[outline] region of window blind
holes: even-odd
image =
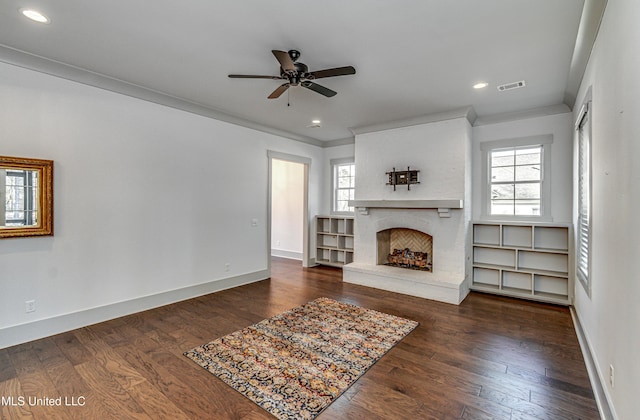
[[[578,123],[578,207],[577,234],[577,274],[578,278],[583,284],[585,290],[590,291],[590,233],[591,229],[590,210],[590,204],[591,200],[590,193],[591,178],[590,171],[591,162],[590,155],[590,119],[588,103],[581,112],[581,117]]]

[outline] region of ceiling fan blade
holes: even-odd
[[[309,81],[305,81],[300,84],[304,87],[314,91],[327,97],[332,97],[334,96],[338,93],[334,91],[325,87]]]
[[[280,64],[281,68],[285,71],[295,71],[296,69],[294,64],[291,58],[287,52],[276,50],[272,50],[272,52]]]
[[[231,74],[227,76],[230,78],[238,78],[259,79],[274,79],[279,80],[283,78],[280,76],[276,76],[256,75],[247,75]]]
[[[278,98],[290,87],[290,83],[285,83],[280,86],[271,93],[268,97],[269,99],[273,99]]]
[[[310,79],[317,79],[321,78],[338,76],[355,74],[356,72],[355,68],[351,66],[347,66],[343,67],[321,70],[308,73]]]

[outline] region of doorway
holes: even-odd
[[[308,203],[308,178],[310,159],[298,156],[270,151],[268,152],[269,164],[268,208],[269,210],[267,240],[269,261],[272,255],[301,261],[303,267],[309,267],[309,226]]]

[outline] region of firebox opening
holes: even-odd
[[[392,228],[381,231],[377,233],[377,240],[378,250],[377,257],[379,265],[385,265],[423,271],[433,271],[433,265],[432,257],[433,249],[433,240],[431,235],[413,229],[403,228]]]

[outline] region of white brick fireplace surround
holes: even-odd
[[[449,217],[442,217],[439,211],[443,207],[421,208],[386,208],[383,203],[374,208],[369,207],[365,214],[357,213],[354,246],[356,253],[355,261],[343,267],[343,281],[449,303],[458,304],[468,295],[468,286],[465,281],[466,225],[463,221],[464,213],[461,209],[453,208],[449,211]],[[429,272],[376,264],[378,260],[377,232],[392,228],[409,228],[429,234],[433,237],[433,271]],[[456,201],[461,204],[457,208],[462,207],[461,200]]]
[[[398,128],[355,131],[356,198],[351,204],[355,205],[354,262],[343,266],[343,281],[458,305],[469,293],[469,228],[471,213],[471,125],[465,115],[440,121],[431,121]],[[414,229],[432,236],[433,249],[432,253],[433,271],[424,271],[378,264],[377,233],[392,228]],[[419,170],[419,184],[395,189],[386,184],[385,173],[395,168],[408,168]]]

